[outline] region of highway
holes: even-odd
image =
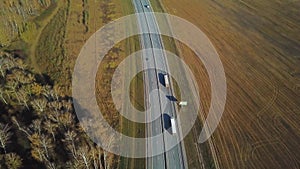
[[[145,103],[147,111],[145,118],[150,119],[157,117],[153,122],[146,124],[146,136],[149,137],[156,136],[161,134],[161,136],[153,142],[153,140],[148,140],[146,149],[148,156],[156,152],[165,152],[163,153],[152,157],[148,157],[146,161],[146,167],[150,169],[181,169],[188,168],[185,159],[185,154],[184,145],[180,143],[170,150],[166,152],[166,150],[173,143],[178,142],[179,138],[179,134],[172,134],[169,122],[171,117],[176,117],[176,108],[175,102],[167,98],[167,96],[173,96],[172,85],[168,88],[163,84],[163,74],[169,74],[168,62],[165,53],[160,50],[144,50],[142,56],[142,60],[143,68],[146,70],[144,74],[145,96]],[[155,32],[155,34],[151,34],[145,33],[140,35],[140,40],[142,49],[164,49],[164,47],[158,26],[150,4],[149,0],[133,0],[136,13],[142,13],[145,15],[138,15],[137,21],[141,32]],[[148,69],[153,67],[161,69]],[[150,6],[148,9],[146,4]],[[179,130],[177,126],[177,132]]]

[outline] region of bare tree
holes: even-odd
[[[45,135],[41,135],[41,145],[44,149],[44,150],[47,158],[51,157],[49,155],[49,151],[52,147],[53,149],[53,143],[49,137]]]
[[[70,143],[70,148],[69,148],[71,151],[73,157],[76,158],[77,152],[76,153],[75,139],[77,135],[77,134],[73,131],[68,130],[65,134],[65,139],[63,141]]]
[[[41,126],[42,128],[41,123],[43,122],[39,119],[36,119],[36,121],[35,119],[29,127],[33,134],[34,133],[38,133],[38,135],[41,135],[41,130],[42,130]]]
[[[6,69],[7,71],[6,66],[4,60],[4,58],[1,58],[0,61],[0,72],[2,77],[4,78],[6,75]]]
[[[58,125],[57,124],[50,121],[51,120],[46,120],[44,123],[44,127],[47,132],[51,134],[54,141],[56,141],[55,134],[55,133],[57,130]]]
[[[68,102],[64,102],[64,106],[67,112],[72,112],[73,110],[73,104],[71,100],[66,101]]]
[[[105,151],[103,151],[104,155],[104,163],[105,167],[104,165],[105,169],[109,169],[110,168],[110,164],[108,163],[107,156],[107,152]],[[113,141],[114,136],[113,134],[110,138],[108,144],[109,142],[108,147],[109,149]]]
[[[49,110],[51,111],[47,112],[47,118],[48,118],[57,123],[59,123],[60,113],[56,110]]]
[[[26,134],[26,135],[28,138],[31,134],[30,135],[29,131],[22,127],[15,117],[13,116],[11,119],[14,124],[17,125],[18,129]]]
[[[62,124],[65,129],[66,130],[71,127],[73,123],[74,117],[70,112],[63,112],[65,113],[61,114],[59,119],[61,126]]]
[[[36,99],[31,102],[31,103],[33,107],[38,113],[39,115],[43,113],[45,110],[47,105],[47,101],[45,99],[41,98],[42,99]]]
[[[98,155],[98,162],[99,160],[100,169],[103,169],[102,163],[102,159],[101,156],[103,151],[100,150],[102,149],[98,146],[97,145]]]
[[[13,69],[12,72],[14,78],[17,82],[21,82],[22,80],[23,78],[24,80],[24,72],[22,70],[18,69]]]
[[[49,107],[53,108],[54,110],[59,111],[62,109],[63,105],[61,102],[57,101],[53,101],[49,103]]]
[[[90,156],[92,161],[93,167],[95,169],[100,169],[104,168],[102,166],[101,154],[102,155],[100,147],[96,146],[97,147],[92,147],[90,151]]]
[[[6,155],[6,147],[8,142],[12,135],[13,134],[9,131],[11,127],[7,125],[5,125],[1,123],[0,124],[0,147],[3,148],[3,149]]]
[[[49,162],[49,164],[47,166],[48,169],[56,169],[56,165],[53,163]]]
[[[57,101],[58,101],[59,97],[57,93],[55,93],[53,89],[52,90],[51,86],[47,85],[45,86],[43,86],[42,95],[44,95],[48,100]]]
[[[6,104],[8,104],[7,99],[6,101],[5,96],[6,92],[3,86],[0,86],[0,99]]]
[[[17,100],[20,105],[21,103],[19,96],[18,89],[17,89],[19,84],[18,83],[18,82],[13,80],[13,81],[6,83],[7,88],[9,89],[8,91],[14,95]]]
[[[6,71],[10,69],[14,66],[14,63],[8,55],[4,55],[6,56],[2,56],[0,59],[0,75],[3,77],[7,76],[6,75]]]
[[[31,152],[32,156],[37,160],[43,162],[49,162],[49,152],[53,147],[53,143],[50,138],[44,135],[40,135],[37,133],[35,133],[31,135],[27,138],[30,140],[31,144],[32,151]]]
[[[33,146],[32,147],[31,154],[33,158],[41,162],[43,162],[45,158],[45,154],[43,149],[41,147]]]
[[[27,103],[29,99],[29,97],[27,93],[23,90],[19,90],[18,95],[17,93],[18,97],[19,99],[20,97],[20,102],[19,100],[20,105],[21,105],[25,106],[29,111],[29,107]]]
[[[33,83],[35,78],[33,74],[29,73],[25,73],[23,70],[22,75],[20,75],[19,79],[20,81],[19,82],[23,84],[29,84]]]
[[[80,160],[84,165],[86,169],[89,169],[90,163],[91,160],[89,155],[88,154],[89,150],[88,146],[84,145],[86,146],[80,147],[79,151],[78,149],[78,154],[80,158]]]
[[[7,167],[7,168],[12,169],[17,169],[21,168],[22,164],[22,159],[18,155],[14,153],[9,153],[11,154],[6,154],[5,157],[5,163]]]
[[[108,152],[104,151],[104,167],[105,169],[109,169],[109,163],[107,161],[107,153]]]

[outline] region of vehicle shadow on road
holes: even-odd
[[[162,73],[158,73],[159,82],[164,86],[166,85],[164,79],[164,74]]]
[[[178,100],[173,96],[169,95],[165,96],[171,101],[173,102],[177,102]]]
[[[171,127],[171,119],[170,115],[169,115],[166,113],[164,113],[163,116],[164,125],[164,129],[166,130],[171,134],[172,134]]]

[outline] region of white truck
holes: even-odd
[[[187,101],[181,101],[177,104],[179,104],[179,106],[187,106]]]
[[[169,81],[168,75],[166,73],[164,76],[165,87],[169,88],[168,87],[170,86]]]
[[[175,119],[173,118],[169,119],[171,120],[172,134],[176,134],[176,126]]]

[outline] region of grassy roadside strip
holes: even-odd
[[[136,77],[131,80],[130,87],[130,99],[132,104],[139,110],[143,110],[144,108],[144,100],[143,75],[142,73],[139,73]],[[142,138],[140,137],[145,137],[145,125],[140,123],[135,123],[123,117],[121,117],[121,132],[126,135],[129,136]],[[134,158],[128,158],[122,157],[121,156],[120,161],[118,168],[134,169],[135,168],[145,168],[145,159],[141,158],[140,159]],[[134,52],[140,50],[139,36],[134,36],[129,38],[125,39],[125,44],[124,48],[126,56],[128,56]],[[132,2],[132,0],[121,0],[123,15],[125,15],[134,14],[134,10]],[[135,71],[138,62],[141,62],[141,60],[136,60],[137,63],[133,63],[129,63],[132,65],[124,70],[127,74],[131,71]]]
[[[212,158],[210,158],[209,150],[207,153],[208,148],[206,144],[203,144],[199,145],[194,143],[197,143],[197,136],[198,131],[201,131],[201,123],[199,117],[198,117],[192,129],[187,135],[184,139],[184,143],[186,152],[188,167],[191,168],[198,168],[202,166],[201,163],[204,162],[204,166],[208,167],[207,168],[212,168],[207,166],[210,162],[206,161]],[[162,36],[163,41],[164,43],[165,49],[174,53],[178,56],[181,56],[178,54],[178,50],[175,44],[175,40],[171,38],[166,36]],[[178,86],[174,85],[173,89],[175,97],[179,100],[180,100],[180,91]],[[174,64],[171,66],[175,66],[182,69],[182,65],[178,65],[177,63],[168,63],[170,64]],[[171,83],[176,84],[176,82],[173,78]],[[182,71],[184,71],[183,68]]]
[[[143,109],[143,100],[144,95],[143,80],[142,73],[140,73],[134,77],[131,81],[130,88],[130,100],[132,101],[124,101],[123,109],[128,110],[128,104],[132,104],[136,109],[141,110]],[[140,138],[145,137],[145,124],[141,123],[136,123],[129,120],[124,117],[121,117],[121,132],[126,135],[131,137]],[[145,159],[142,159],[121,157],[119,168],[144,168],[145,164]],[[128,38],[125,42],[127,47],[126,49],[130,49],[130,51],[126,52],[126,56],[130,55],[130,52],[135,52],[133,51],[139,50],[138,36]],[[130,62],[130,66],[126,67],[124,71],[125,71],[125,77],[129,77],[130,72],[135,71],[137,68],[138,62],[141,62],[140,58],[139,60],[134,61]],[[128,92],[129,91],[123,90],[124,91]]]
[[[130,84],[130,101],[137,110],[141,111],[145,111],[144,102],[144,89],[143,76],[143,72],[139,72],[132,80]],[[134,65],[132,64],[131,66],[136,68],[135,66],[139,63],[135,63]],[[135,62],[141,62],[141,60],[139,59]]]
[[[197,142],[198,141],[199,131],[201,131],[202,127],[202,120],[206,120],[199,117],[198,117],[191,131],[184,139],[185,146],[189,168],[197,168],[201,166],[202,162],[203,162],[205,167],[209,169],[214,169],[215,167],[215,163],[213,159],[213,157],[210,151],[210,146],[208,142],[199,145]],[[184,59],[184,56],[181,56],[180,51],[178,51],[177,44],[178,42],[172,38],[166,36],[162,36],[162,37],[166,50],[170,51],[174,53],[178,56],[185,60],[188,65],[192,65],[194,63],[190,62],[189,64],[188,60]],[[174,91],[175,97],[181,96],[180,95],[180,93],[179,88],[174,87]],[[182,65],[176,65],[178,68],[182,67]],[[192,71],[196,71],[192,68],[191,69]],[[173,79],[173,84],[175,84]],[[199,159],[197,160],[194,159]]]
[[[164,12],[164,10],[159,0],[149,0],[151,4],[151,6],[154,12]]]
[[[19,33],[19,38],[11,43],[9,47],[7,47],[3,49],[12,50],[19,49],[23,51],[26,56],[28,56],[28,58],[26,61],[28,65],[30,65],[33,70],[38,73],[41,73],[41,67],[37,62],[35,54],[36,54],[36,49],[39,43],[40,37],[41,37],[44,30],[48,25],[61,7],[64,5],[64,1],[58,1],[54,2],[53,0],[53,3],[48,7],[42,11],[40,15],[30,18],[29,18],[24,27],[23,31]]]
[[[64,71],[65,67],[64,62],[65,54],[65,50],[63,46],[65,35],[65,25],[67,20],[68,12],[68,3],[66,3],[60,7],[57,12],[52,18],[42,31],[37,44],[34,46],[35,50],[35,57],[36,63],[39,63],[39,68],[41,72],[49,75],[53,79],[55,79],[59,83],[66,80],[65,79],[69,76],[63,73],[67,73]]]
[[[184,138],[184,142],[186,151],[188,166],[190,168],[197,168],[201,167],[202,160],[203,162],[205,167],[210,169],[214,169],[215,167],[215,162],[212,155],[210,151],[210,146],[207,142],[199,145],[197,144],[198,134],[200,130],[201,132],[202,121],[205,119],[200,119],[198,116],[198,119],[192,129],[190,133]],[[162,36],[162,38],[165,49],[173,53],[182,58],[183,56],[180,55],[180,49],[177,47],[178,45],[175,39],[166,36]],[[154,11],[158,12],[162,12],[165,10],[161,4],[160,0],[155,0],[151,1]],[[180,95],[180,91],[178,86],[174,85],[174,93],[175,97],[179,99]],[[176,84],[175,80],[173,78],[171,83]],[[177,65],[178,67],[182,67],[181,65]]]
[[[57,2],[51,5],[50,7],[34,20],[35,24],[40,28],[34,33],[37,33],[33,36],[37,37],[30,43],[32,44],[29,50],[30,62],[33,68],[39,73],[41,73],[41,68],[37,61],[36,54],[37,47],[40,39],[44,30],[51,21],[54,16],[58,13],[60,7],[63,6],[63,2],[61,1],[57,1]]]

